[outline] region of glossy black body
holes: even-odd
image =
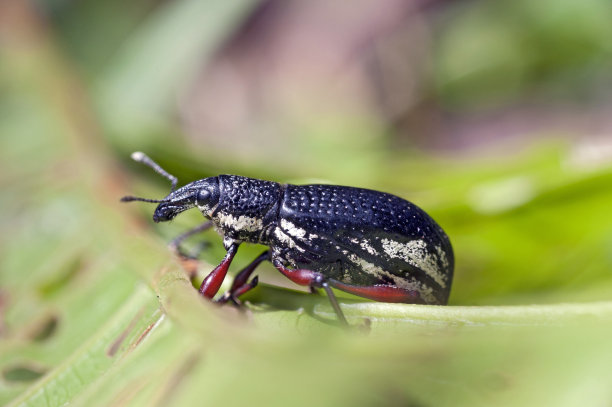
[[[454,262],[452,247],[446,234],[432,218],[414,204],[391,194],[365,189],[332,185],[282,185],[278,183],[230,175],[221,175],[189,184],[181,189],[189,187],[198,182],[206,182],[212,195],[218,195],[218,201],[210,203],[206,208],[200,207],[205,216],[211,218],[218,230],[225,238],[233,241],[259,243],[270,247],[272,257],[281,259],[285,264],[293,268],[314,270],[324,275],[327,279],[355,286],[394,286],[419,292],[424,302],[430,304],[446,304],[451,286]]]

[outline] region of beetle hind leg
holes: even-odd
[[[335,280],[331,280],[330,283],[334,288],[365,298],[380,302],[397,303],[426,304],[418,291],[410,290],[391,285],[385,285],[359,286],[343,283]]]
[[[344,325],[348,325],[347,321],[331,288],[325,276],[321,273],[306,269],[289,269],[284,266],[282,261],[277,258],[272,261],[275,268],[276,268],[284,275],[296,284],[306,286],[313,288],[323,288],[327,295],[334,310],[337,315],[340,322]]]

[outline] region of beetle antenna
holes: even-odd
[[[120,199],[121,202],[123,202],[140,201],[145,202],[155,203],[159,203],[166,202],[165,200],[160,200],[150,199],[132,196],[125,196]]]
[[[149,157],[143,152],[135,152],[131,154],[131,158],[135,161],[146,165],[150,167],[157,173],[161,175],[167,179],[171,181],[171,191],[172,193],[175,189],[178,181],[176,177],[170,174],[166,171],[158,164]],[[151,200],[148,202],[162,202],[158,201]],[[144,200],[142,199],[129,199],[132,200]],[[134,198],[132,197],[124,197],[127,198]]]

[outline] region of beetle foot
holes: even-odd
[[[308,287],[310,294],[319,295],[320,295],[320,291],[315,287],[311,286]]]
[[[364,317],[363,320],[363,324],[357,325],[355,326],[358,331],[363,334],[369,334],[371,331],[371,326],[372,322],[370,318]]]
[[[197,277],[199,265],[200,263],[198,259],[187,257],[189,256],[184,256],[180,253],[175,253],[178,259],[179,263],[181,267],[187,274],[189,278],[193,284]]]
[[[235,305],[239,307],[243,304],[239,297],[256,287],[258,283],[258,276],[255,276],[251,281],[241,286],[234,289],[231,289],[222,295],[216,302],[220,304],[224,304],[231,301]]]

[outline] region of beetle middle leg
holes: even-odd
[[[307,269],[289,269],[285,267],[280,259],[276,258],[272,261],[275,267],[284,275],[296,284],[301,285],[318,288],[323,288],[327,295],[334,310],[337,315],[340,322],[344,325],[348,325],[347,321],[329,284],[323,274]]]
[[[231,287],[222,297],[217,300],[217,302],[222,304],[231,301],[236,305],[240,305],[239,297],[256,286],[258,281],[257,276],[253,278],[250,282],[248,280],[255,269],[257,267],[264,261],[270,259],[270,251],[267,250],[262,253],[241,271],[235,277]]]

